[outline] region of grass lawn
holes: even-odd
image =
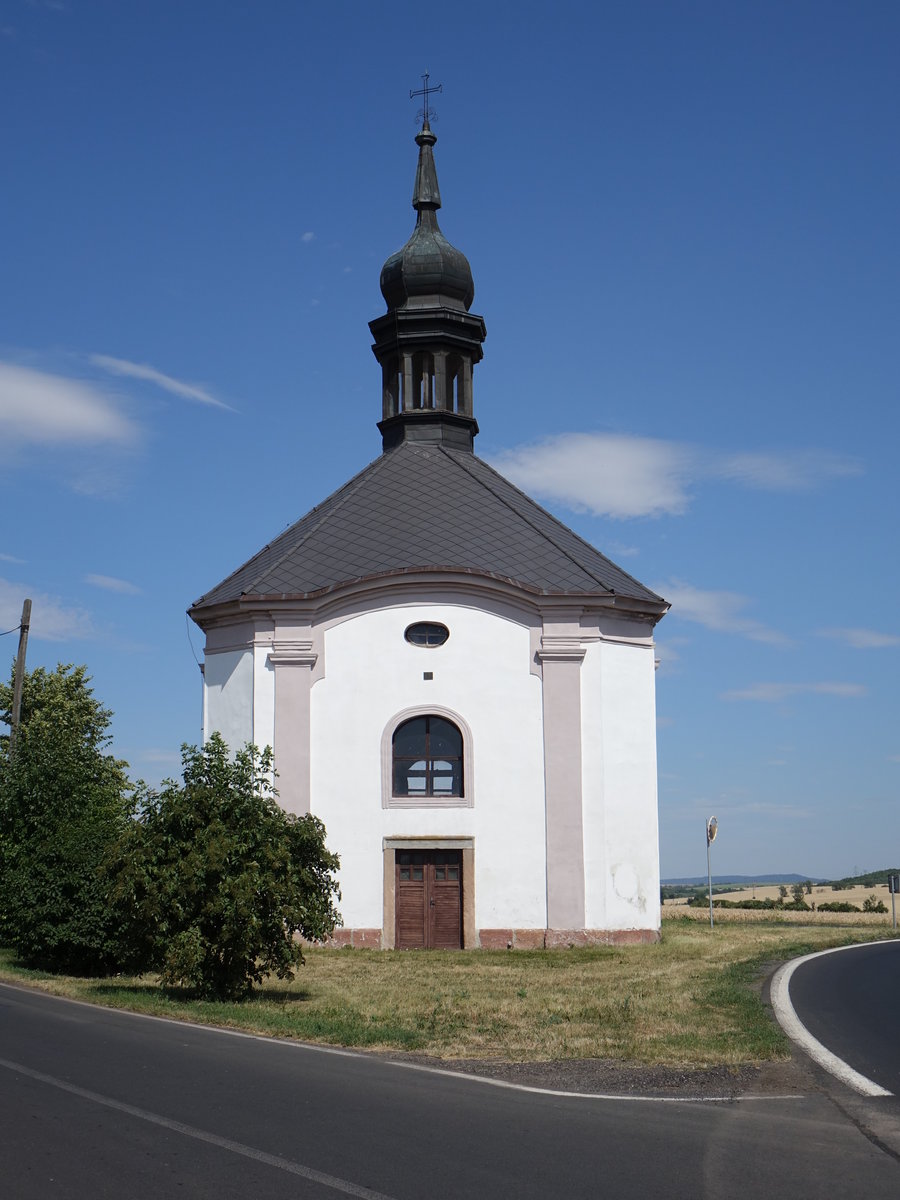
[[[265,986],[243,1003],[195,1002],[176,993],[161,993],[151,978],[75,979],[22,970],[10,951],[0,951],[0,979],[27,983],[57,994],[136,1011],[316,1042],[381,1050],[405,1050],[445,1058],[490,1058],[518,1061],[594,1058],[671,1066],[732,1065],[787,1058],[787,1043],[759,998],[755,983],[772,963],[819,949],[891,936],[884,927],[803,925],[778,921],[729,922],[711,929],[692,919],[666,919],[660,944],[549,951],[384,952],[360,950],[310,950],[294,984]]]

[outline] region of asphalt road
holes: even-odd
[[[811,958],[796,967],[790,979],[789,993],[795,1012],[810,1034],[856,1071],[900,1097],[900,1039],[897,1034],[896,1015],[900,998],[900,942],[893,941],[849,948]]]
[[[234,1197],[384,1199],[603,1197],[679,1200],[741,1196],[741,1200],[834,1196],[895,1199],[900,1193],[900,1161],[874,1144],[820,1092],[795,1099],[760,1098],[714,1104],[547,1096],[394,1064],[375,1058],[247,1037],[87,1006],[0,984],[0,1189],[7,1200],[46,1200],[50,1198],[138,1200],[176,1195],[224,1200]]]

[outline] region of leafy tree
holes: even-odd
[[[804,896],[805,894],[805,887],[803,883],[797,881],[791,888],[791,894],[794,902],[798,904],[805,904]]]
[[[873,893],[864,899],[863,904],[863,912],[872,913],[884,913],[888,912],[886,904]]]
[[[788,894],[788,890],[786,885],[782,884],[778,886],[778,892],[779,902],[783,903],[787,900]]]
[[[108,882],[100,869],[109,847],[122,835],[131,811],[131,787],[125,773],[126,764],[107,753],[111,713],[94,698],[85,666],[60,665],[51,673],[40,667],[24,676],[20,723],[11,755],[8,736],[0,740],[0,932],[25,963],[80,974],[102,973],[114,968],[117,955],[117,916],[109,905]],[[12,685],[0,685],[0,710],[8,725],[11,715]]]
[[[120,846],[116,871],[116,895],[131,913],[127,959],[134,970],[158,969],[162,985],[185,987],[204,997],[231,999],[243,997],[269,974],[290,980],[303,957],[297,934],[311,941],[326,937],[339,919],[333,904],[340,893],[333,875],[340,860],[326,849],[324,825],[312,815],[297,817],[284,812],[273,797],[271,752],[248,745],[231,758],[223,738],[215,733],[203,748],[182,748],[183,784],[166,780],[161,792],[143,795],[141,816]]]

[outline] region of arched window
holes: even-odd
[[[405,721],[395,729],[392,740],[392,796],[397,797],[420,798],[464,798],[464,784],[463,735],[459,728],[446,718],[435,715],[420,715]]]

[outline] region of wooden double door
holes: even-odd
[[[399,949],[460,949],[462,945],[462,852],[458,850],[395,851],[395,946]]]

